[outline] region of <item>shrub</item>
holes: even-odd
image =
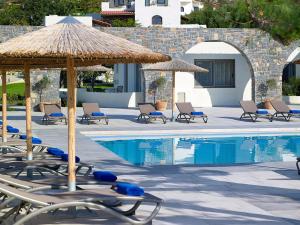
[[[284,82],[283,85],[282,89],[283,93],[283,95],[288,96],[300,96],[300,78],[291,78],[287,81],[289,82]]]

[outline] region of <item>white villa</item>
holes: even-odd
[[[201,9],[203,6],[200,1],[190,0],[141,0],[137,1],[131,0],[109,0],[111,1],[102,2],[102,15],[111,15],[129,16],[131,12],[133,16],[134,14],[135,21],[144,27],[159,25],[165,27],[181,27],[181,16],[192,13],[192,11]]]
[[[209,74],[186,73],[178,72],[176,74],[176,85],[175,90],[176,101],[181,102],[190,102],[196,107],[229,106],[234,106],[239,105],[240,100],[252,100],[252,83],[251,70],[246,60],[238,50],[227,43],[221,42],[202,42],[187,50],[182,58],[186,61],[200,66],[209,69]],[[124,92],[136,92],[141,93],[145,92],[144,81],[144,77],[139,65],[131,64],[128,65],[120,64],[115,66],[114,73],[115,75],[114,80],[115,86],[122,87]]]

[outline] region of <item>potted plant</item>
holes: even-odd
[[[165,77],[161,76],[155,80],[150,84],[148,93],[154,96],[154,102],[155,106],[158,111],[162,111],[166,110],[167,106],[167,101],[162,99],[156,100],[158,92],[163,90],[167,82]]]
[[[277,85],[277,83],[275,79],[270,79],[265,82],[266,83],[261,83],[258,87],[258,92],[261,98],[261,101],[264,106],[265,109],[272,109],[272,106],[270,102],[272,100],[269,98],[267,98],[269,91],[276,89]]]
[[[44,103],[43,104],[42,98],[44,90],[45,90],[50,86],[51,82],[51,81],[48,76],[44,76],[43,78],[34,84],[32,88],[34,92],[35,91],[39,96],[39,103],[40,101],[39,105],[40,111],[44,112],[43,111],[43,107]]]

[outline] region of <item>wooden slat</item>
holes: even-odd
[[[74,67],[74,61],[73,59],[68,57],[67,60],[67,77],[68,99],[68,164],[69,170],[68,183],[69,191],[75,191],[76,189],[75,159],[75,135],[76,103],[76,73]]]
[[[31,123],[32,125],[31,116],[31,91],[30,72],[30,68],[29,64],[24,64],[24,68],[25,86],[25,92],[26,110],[26,129],[27,141],[26,139],[27,147],[27,156],[28,160],[32,160],[32,130]]]
[[[7,92],[6,75],[6,71],[2,71],[2,142],[7,142],[7,130],[6,128],[8,124],[7,121]]]

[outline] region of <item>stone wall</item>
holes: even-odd
[[[34,70],[36,71],[31,71],[31,84],[32,86],[38,81],[44,77],[42,76],[47,76],[51,79],[51,84],[49,88],[43,93],[43,96],[42,101],[55,101],[59,100],[59,88],[60,70]],[[33,31],[42,28],[40,27],[18,26],[0,26],[0,42],[3,42],[14,37]],[[38,106],[39,102],[39,96],[36,92],[32,92],[32,107]]]
[[[252,87],[253,99],[259,101],[259,97],[255,94],[259,85],[269,79],[274,78],[278,84],[278,89],[269,93],[269,97],[281,97],[281,82],[282,72],[288,57],[296,47],[300,46],[300,41],[295,42],[286,47],[275,40],[267,33],[257,29],[214,29],[192,28],[145,28],[137,27],[135,28],[100,28],[101,30],[114,35],[122,37],[151,49],[155,51],[164,53],[179,58],[189,49],[198,43],[205,41],[223,41],[235,47],[244,55],[252,69],[253,83]],[[28,32],[39,29],[41,27],[11,26],[0,26],[0,41],[2,42]],[[54,99],[58,98],[59,78],[59,71],[46,72],[44,71],[35,71],[32,76],[32,82],[35,82],[47,72],[53,79],[53,85],[49,91],[49,97]],[[153,73],[145,72],[145,86],[147,89],[149,85],[158,75],[158,73]],[[171,95],[170,81],[166,88],[167,97]],[[151,97],[146,89],[146,101],[150,101]],[[33,103],[37,104],[36,97],[33,97]]]
[[[228,43],[240,51],[247,60],[249,65],[252,70],[252,74],[253,82],[252,87],[253,99],[257,102],[261,101],[255,93],[257,93],[257,88],[268,79],[275,79],[278,85],[277,89],[270,92],[268,98],[281,97],[282,93],[282,72],[288,57],[297,46],[300,46],[300,41],[295,42],[287,46],[282,45],[281,43],[275,40],[266,32],[256,29],[214,29],[192,28],[137,28],[101,28],[101,30],[114,35],[122,37],[151,49],[155,51],[170,55],[170,56],[180,58],[189,49],[198,43],[205,41],[220,41]],[[158,73],[149,72],[145,72],[145,86],[147,89],[149,85],[158,75]],[[167,93],[167,97],[171,96],[171,87],[169,81],[164,93]],[[148,95],[146,90],[145,101],[151,101],[152,96]]]

